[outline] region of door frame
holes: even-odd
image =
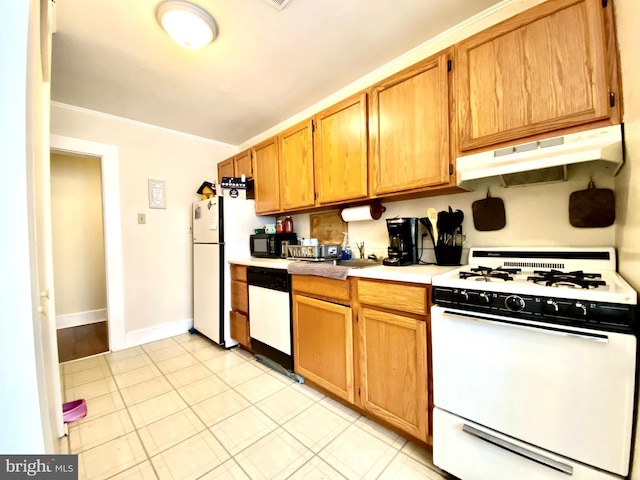
[[[107,295],[107,314],[110,350],[115,351],[126,348],[123,279],[123,271],[119,172],[119,150],[117,146],[53,134],[50,137],[50,150],[57,153],[69,153],[101,158],[101,171],[102,191],[105,264]]]

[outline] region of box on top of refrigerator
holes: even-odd
[[[255,199],[254,190],[254,179],[247,179],[243,176],[241,177],[223,177],[220,184],[220,190],[223,197],[245,199]]]

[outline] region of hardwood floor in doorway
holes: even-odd
[[[103,321],[86,325],[61,329],[57,330],[59,361],[64,362],[93,355],[104,352],[109,350],[108,332],[107,321]]]

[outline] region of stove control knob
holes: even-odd
[[[576,301],[571,305],[570,310],[570,311],[573,316],[580,317],[586,317],[588,313],[588,310],[586,304],[580,301]]]
[[[559,306],[554,300],[548,299],[543,302],[543,310],[547,313],[551,314],[555,314],[559,312]]]
[[[508,310],[516,312],[522,311],[525,307],[525,301],[520,297],[516,295],[511,295],[505,299],[505,305]]]
[[[480,293],[475,299],[475,303],[479,305],[488,306],[491,304],[491,297],[486,293]]]
[[[463,302],[468,302],[469,300],[469,295],[467,291],[465,290],[461,290],[458,294],[458,301]]]

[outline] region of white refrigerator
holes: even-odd
[[[238,344],[230,336],[231,284],[229,259],[250,257],[249,236],[255,229],[263,226],[267,223],[274,223],[274,217],[257,217],[254,212],[254,200],[216,197],[194,203],[192,209],[193,261],[193,329],[222,346],[228,348]]]

